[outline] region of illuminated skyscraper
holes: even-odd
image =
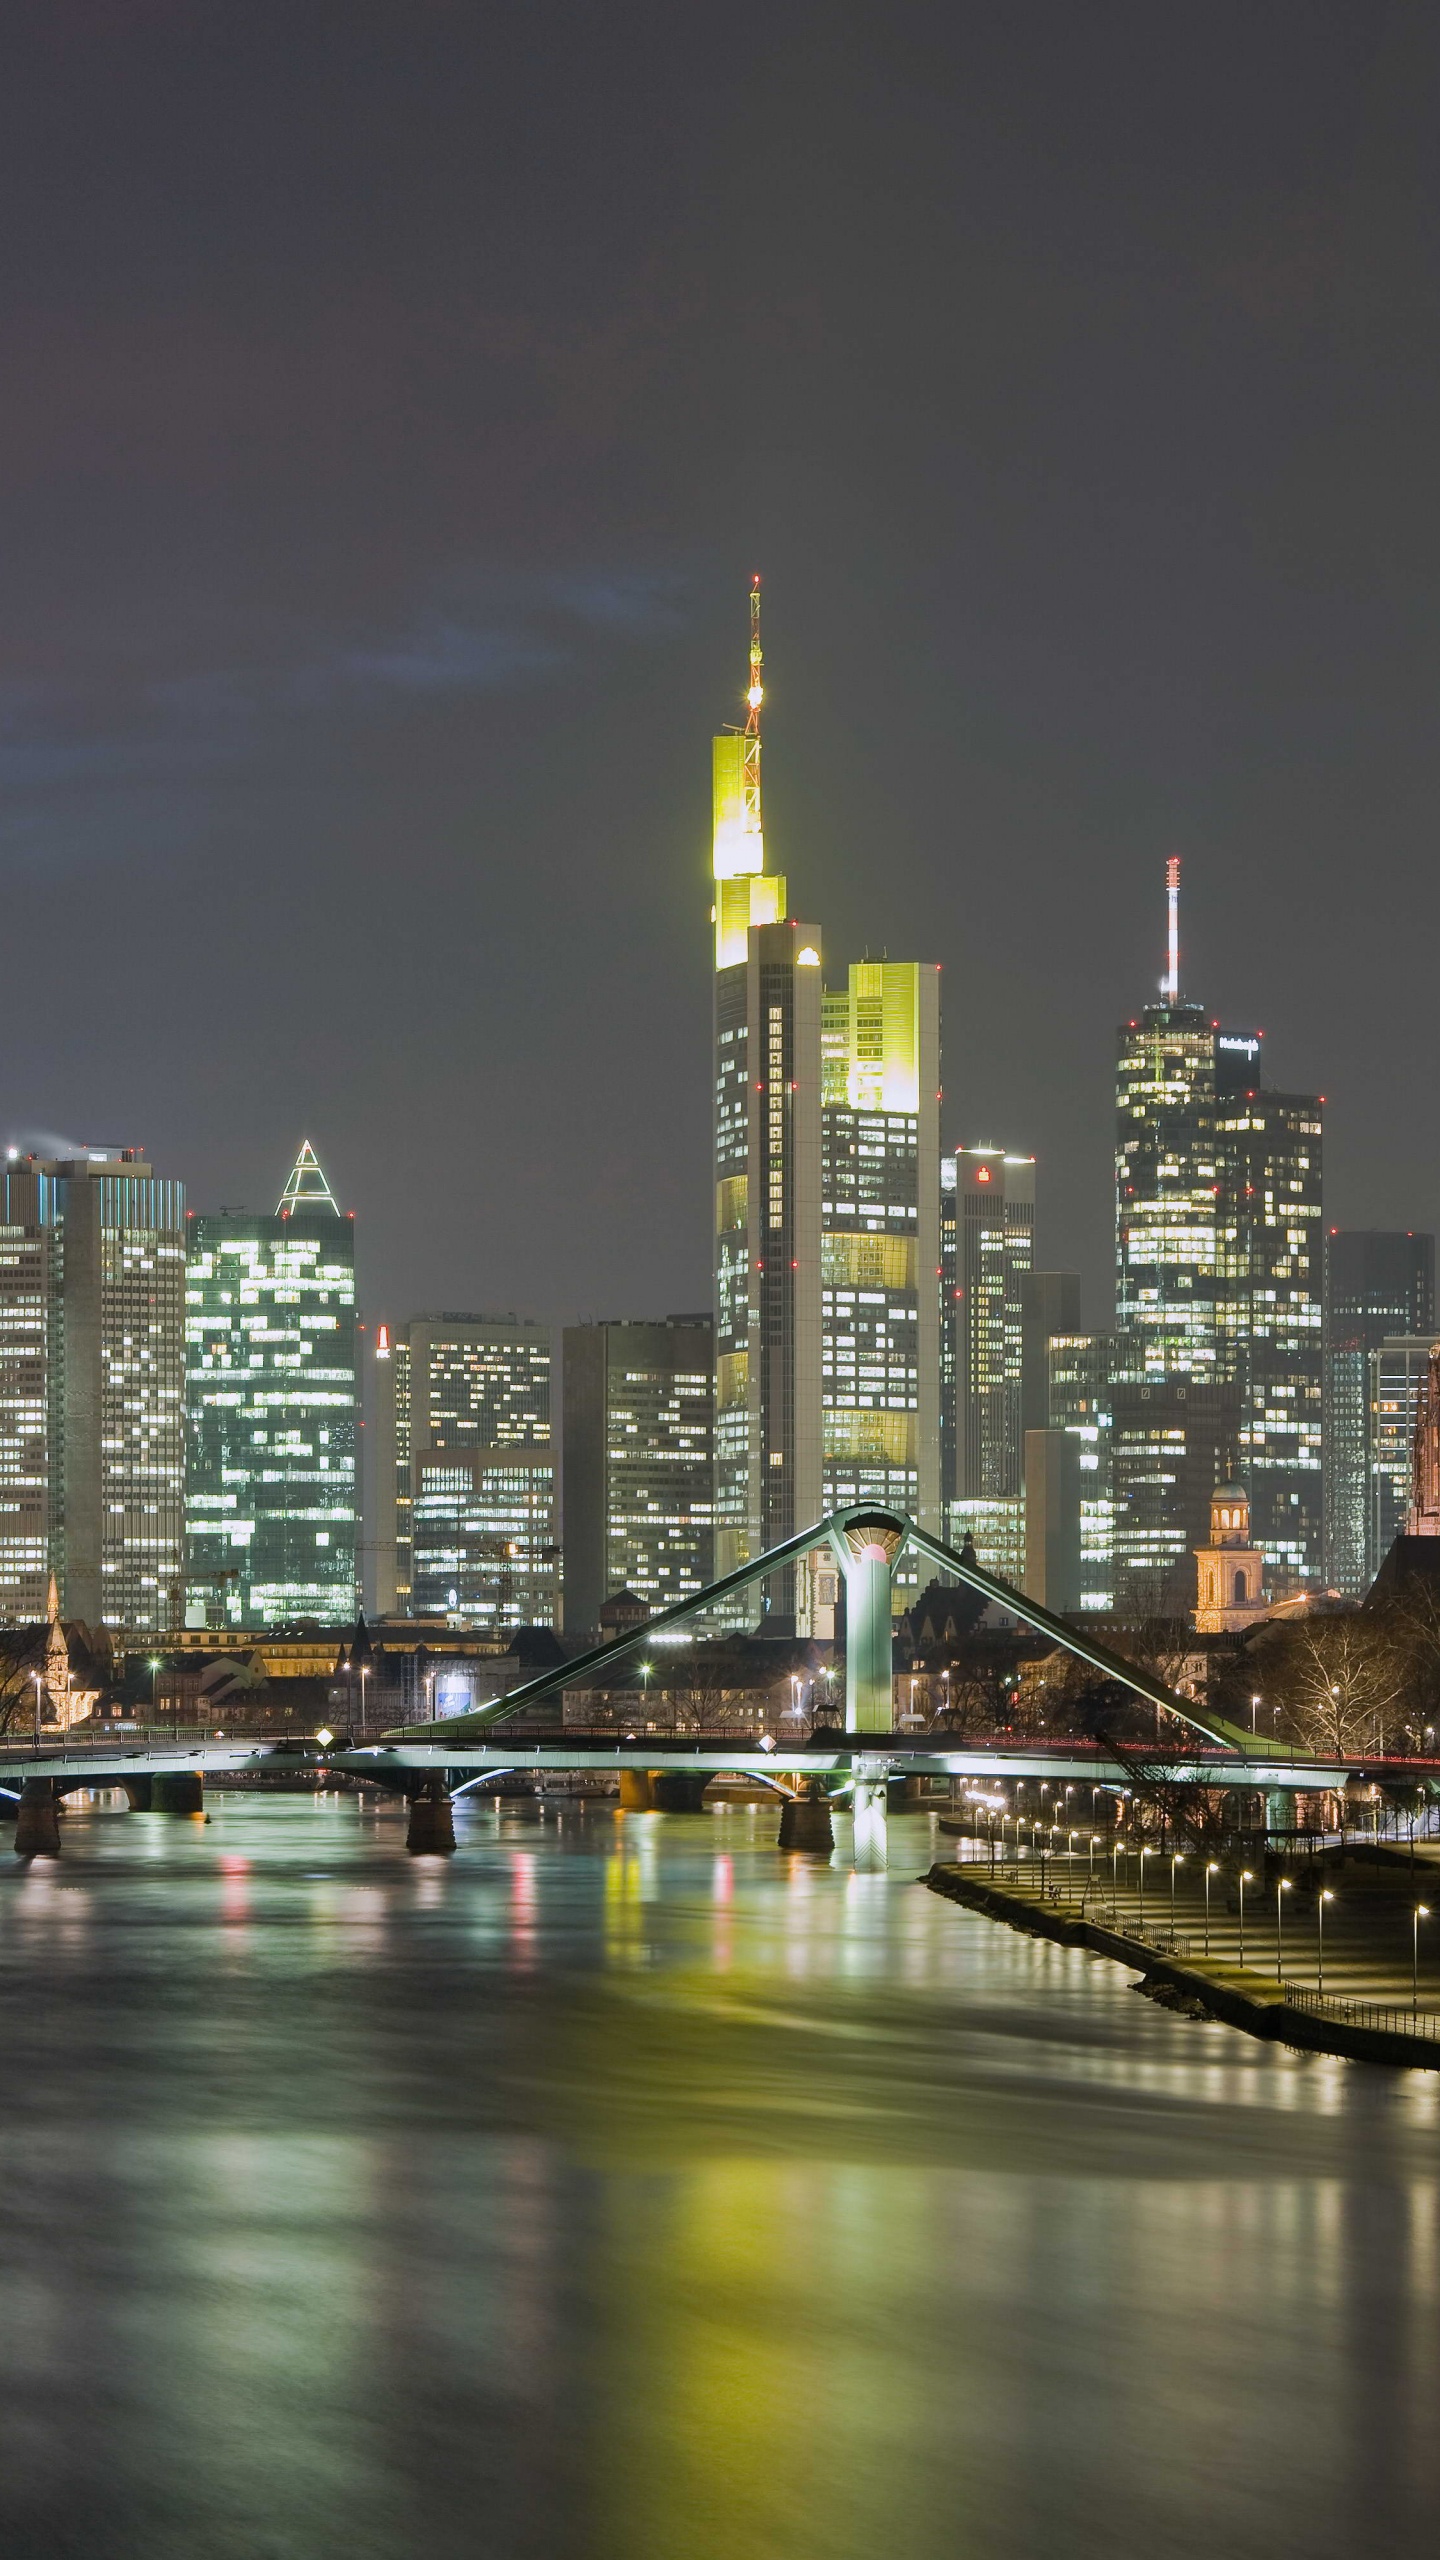
[[[341,1213],[307,1140],[273,1214],[226,1210],[190,1218],[186,1326],[187,1366],[186,1623],[259,1629],[310,1616],[333,1625],[354,1615],[357,1593],[357,1361],[353,1217]]]
[[[180,1600],[184,1461],[184,1186],[157,1176],[135,1151],[104,1149],[70,1160],[9,1159],[0,1187],[0,1613],[14,1620],[43,1617],[47,1576],[54,1571],[64,1613],[92,1625],[156,1632],[174,1623]]]
[[[939,1301],[934,1279],[939,1259],[939,969],[921,964],[863,961],[849,969],[847,985],[823,996],[821,1140],[822,1508],[872,1500],[940,1530]]]
[[[1383,1340],[1369,1355],[1372,1448],[1367,1555],[1375,1556],[1377,1572],[1397,1537],[1408,1531],[1417,1420],[1434,1342],[1433,1330],[1416,1335],[1401,1335]]]
[[[654,1611],[704,1588],[712,1578],[713,1328],[710,1317],[676,1317],[657,1322],[611,1322],[566,1328],[563,1338],[563,1531],[566,1624],[571,1630],[598,1628],[602,1601],[627,1588]]]
[[[759,718],[763,692],[758,583],[752,588],[750,673],[744,728],[714,740],[715,1123],[716,1412],[715,1417],[715,1571],[723,1575],[819,1518],[830,1501],[867,1497],[904,1500],[938,1525],[938,1316],[931,1302],[937,1262],[938,972],[908,963],[860,962],[843,988],[823,993],[820,930],[787,916],[785,878],[766,871],[761,811]],[[765,1595],[772,1612],[803,1612],[807,1576],[786,1571]]]
[[[1331,1586],[1352,1599],[1367,1591],[1396,1532],[1402,1507],[1387,1502],[1378,1481],[1378,1416],[1374,1356],[1388,1339],[1430,1336],[1434,1321],[1434,1238],[1413,1233],[1331,1230],[1325,1242],[1324,1375],[1325,1577]],[[1388,1533],[1380,1544],[1382,1517]]]
[[[947,1497],[949,1531],[956,1544],[971,1536],[980,1561],[1008,1581],[1022,1581],[1025,1555],[1022,1375],[1024,1293],[1034,1265],[1035,1161],[988,1145],[957,1150],[941,1165],[941,1307],[950,1342],[946,1366],[951,1400],[945,1423],[949,1479]]]
[[[721,1577],[820,1516],[822,1487],[820,1344],[821,958],[819,928],[785,920],[785,878],[766,873],[761,815],[759,713],[763,694],[758,579],[751,590],[751,657],[745,729],[713,740],[713,848],[715,947],[715,1224],[716,1330],[715,1570]],[[785,1575],[766,1597],[782,1613],[794,1613],[794,1575]]]
[[[1120,1032],[1117,1084],[1117,1384],[1149,1386],[1153,1411],[1168,1401],[1178,1409],[1182,1384],[1237,1390],[1234,1449],[1219,1452],[1223,1474],[1237,1473],[1249,1496],[1254,1534],[1278,1596],[1319,1581],[1321,1570],[1321,1099],[1272,1091],[1260,1082],[1260,1034],[1225,1033],[1199,1006],[1179,999],[1175,911],[1179,865],[1170,865],[1171,960],[1162,999]],[[1223,1396],[1211,1409],[1185,1397],[1187,1412],[1207,1419],[1180,1473],[1191,1492],[1175,1498],[1172,1534],[1163,1530],[1164,1492],[1151,1485],[1144,1500],[1148,1581],[1163,1547],[1179,1560],[1206,1535],[1193,1478],[1228,1408]],[[1116,1552],[1122,1605],[1128,1553],[1126,1470],[1116,1404]]]
[[[1113,1340],[1103,1335],[1050,1335],[1047,1345],[1047,1429],[1068,1432],[1076,1441],[1079,1502],[1079,1609],[1105,1613],[1113,1608],[1115,1587],[1112,1375],[1115,1365]]]
[[[560,1579],[551,1419],[551,1343],[547,1327],[515,1316],[428,1315],[376,1329],[376,1478],[382,1490],[377,1527],[383,1567],[393,1538],[393,1578],[376,1585],[380,1613],[449,1617],[468,1626],[504,1628],[558,1621]]]

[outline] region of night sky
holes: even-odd
[[[1114,1025],[1157,989],[1166,854],[1185,857],[1183,985],[1230,1022],[1265,1027],[1271,1080],[1327,1093],[1329,1215],[1343,1223],[1440,1225],[1435,1134],[1440,477],[1440,16],[1412,4],[742,8],[10,1],[0,47],[0,439],[4,1126],[11,1141],[142,1143],[200,1207],[271,1204],[306,1133],[359,1224],[367,1311],[518,1308],[556,1319],[704,1306],[709,1300],[709,735],[739,709],[749,572],[765,575],[767,838],[836,968],[870,948],[945,964],[946,1142],[995,1140],[1039,1154],[1040,1255],[1083,1270],[1089,1322],[1108,1317]]]

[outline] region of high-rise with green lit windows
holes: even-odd
[[[309,1617],[335,1624],[354,1615],[357,1587],[357,1366],[353,1217],[341,1213],[307,1140],[272,1215],[226,1210],[189,1219],[186,1325],[186,1623],[261,1628]]]

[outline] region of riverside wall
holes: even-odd
[[[1287,1986],[1238,1967],[1174,1957],[1149,1945],[1040,1901],[1038,1897],[960,1863],[938,1861],[921,1880],[934,1892],[1034,1936],[1111,1959],[1141,1974],[1146,1990],[1174,1993],[1169,2004],[1191,2015],[1213,2017],[1259,2039],[1371,2063],[1440,2070],[1440,2039],[1364,2026],[1299,2007],[1287,1995]]]

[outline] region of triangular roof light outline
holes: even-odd
[[[327,1210],[338,1217],[341,1213],[308,1138],[303,1141],[277,1207],[277,1215],[286,1216],[298,1210]]]

